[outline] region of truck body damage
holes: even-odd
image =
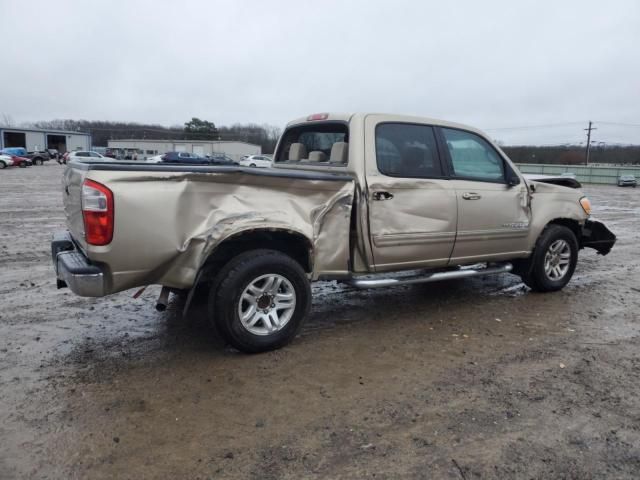
[[[581,244],[584,247],[593,248],[600,254],[604,256],[608,254],[616,242],[616,236],[602,223],[598,221],[589,219],[585,221],[585,224],[582,231]]]
[[[109,186],[116,200],[116,210],[113,242],[105,246],[93,246],[85,242],[82,223],[68,216],[68,226],[79,248],[99,267],[104,266],[104,287],[101,294],[107,294],[142,285],[159,284],[178,289],[186,289],[192,286],[200,269],[212,252],[227,239],[255,231],[281,231],[304,237],[313,250],[311,279],[348,270],[350,221],[354,189],[352,177],[342,175],[291,173],[280,170],[271,176],[254,169],[204,167],[198,171],[154,168],[152,174],[140,165],[137,169],[125,170],[120,166],[111,169],[106,165],[97,166],[88,164],[83,175],[67,176],[66,196],[77,195],[85,178]],[[65,199],[65,203],[79,204],[79,200]],[[129,269],[132,264],[136,265],[136,270]]]

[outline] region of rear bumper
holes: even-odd
[[[601,222],[593,220],[586,220],[582,231],[581,246],[595,249],[600,254],[607,255],[616,242],[616,236]]]
[[[51,247],[52,259],[56,273],[57,279],[57,288],[69,287],[76,295],[87,297],[97,297],[104,296],[106,291],[105,286],[105,273],[100,267],[92,264],[76,247],[70,234],[66,231],[55,233],[51,243]]]

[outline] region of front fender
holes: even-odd
[[[601,222],[593,220],[586,220],[582,229],[582,233],[580,241],[581,246],[595,249],[600,255],[607,255],[615,244],[616,240],[616,236]]]

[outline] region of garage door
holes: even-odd
[[[194,145],[193,148],[193,153],[199,156],[204,156],[204,146],[200,145]]]

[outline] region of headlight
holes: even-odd
[[[591,204],[588,198],[586,197],[582,197],[579,202],[586,214],[589,215],[591,214]]]

